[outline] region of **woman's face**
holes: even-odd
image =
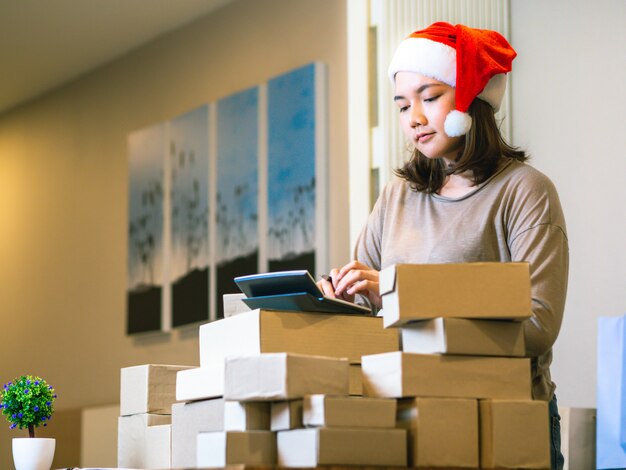
[[[400,111],[400,123],[404,133],[414,146],[425,156],[432,159],[443,158],[449,163],[453,163],[463,143],[463,137],[449,137],[444,130],[444,122],[449,112],[455,109],[455,89],[447,84],[414,72],[397,72],[395,79],[395,95],[394,100]]]

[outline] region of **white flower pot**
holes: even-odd
[[[12,438],[12,445],[13,459],[16,470],[50,470],[54,456],[56,440],[49,438]]]

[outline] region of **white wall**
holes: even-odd
[[[511,0],[511,41],[520,56],[514,61],[512,81],[512,118],[514,143],[527,149],[533,157],[531,163],[550,177],[558,189],[567,221],[570,246],[570,282],[563,326],[554,350],[553,378],[557,385],[557,395],[561,405],[595,407],[597,317],[626,314],[626,144],[626,0]]]

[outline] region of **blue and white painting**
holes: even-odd
[[[257,273],[259,253],[258,220],[258,182],[259,168],[258,151],[259,127],[258,122],[259,90],[255,87],[232,95],[217,102],[217,149],[216,244],[215,258],[217,270],[217,318],[223,317],[222,295],[228,293],[240,292],[232,279],[237,276]]]
[[[169,264],[170,277],[172,284],[172,327],[209,320],[209,169],[208,104],[181,115],[170,122],[169,131],[170,143],[169,168],[171,190],[170,195],[170,212],[171,240]]]
[[[268,174],[268,263],[270,272],[295,269],[306,269],[315,274],[316,193],[315,72],[315,65],[311,64],[277,77],[268,82]]]
[[[240,292],[232,279],[238,276],[270,271],[305,269],[313,274],[325,269],[327,261],[326,190],[326,143],[325,70],[322,64],[316,63],[298,68],[261,84],[200,107],[163,123],[132,132],[128,137],[129,175],[127,334],[162,330],[223,317],[223,294]]]
[[[163,123],[131,133],[128,138],[129,165],[128,262],[127,306],[127,334],[151,331],[161,330],[162,293],[164,282],[164,245],[163,241],[164,199],[165,129]]]

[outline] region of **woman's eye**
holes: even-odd
[[[399,112],[401,113],[405,112],[408,108],[408,106],[402,106],[399,108]]]
[[[427,103],[436,101],[441,95],[435,95],[435,96],[427,98],[424,99],[424,102],[428,102]]]

